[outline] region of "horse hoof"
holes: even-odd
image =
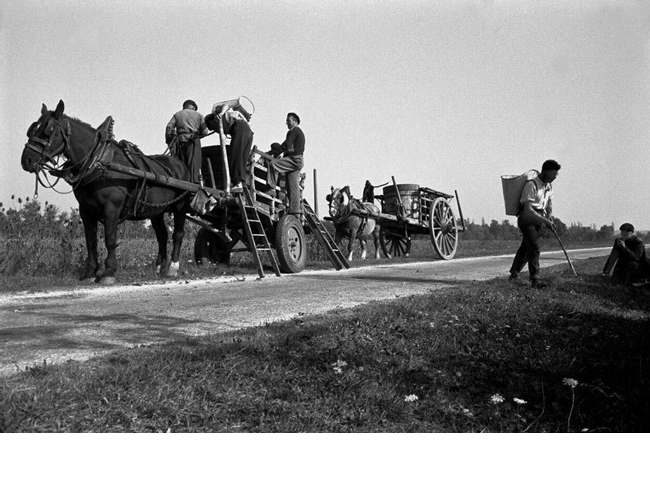
[[[171,262],[168,271],[167,276],[172,277],[176,277],[179,275],[180,263],[181,262]]]
[[[111,276],[107,276],[105,277],[101,277],[100,281],[98,282],[102,285],[111,285],[115,283],[115,277]]]

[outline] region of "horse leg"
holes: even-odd
[[[366,260],[367,254],[367,245],[366,238],[362,236],[358,238],[361,246],[362,251],[361,254],[361,258],[362,260]]]
[[[373,237],[375,252],[375,259],[379,259],[380,257],[380,244],[379,231],[380,230],[376,229],[373,232]]]
[[[158,252],[155,264],[157,274],[161,274],[166,270],[167,252],[167,247],[168,235],[166,226],[164,220],[164,213],[151,218],[151,225],[154,230],[158,244]]]
[[[87,255],[85,271],[79,280],[83,280],[92,279],[94,282],[98,274],[97,249],[97,227],[98,221],[84,209],[80,207],[80,214],[83,224],[87,250]]]
[[[353,256],[354,244],[354,240],[356,239],[356,235],[354,231],[351,231],[348,246],[348,261],[351,261]]]
[[[168,276],[177,277],[179,273],[179,262],[180,252],[184,236],[185,214],[183,211],[174,212],[174,231],[172,236],[173,240],[173,246],[170,266],[168,272]]]
[[[98,282],[104,285],[113,284],[115,280],[115,275],[118,266],[117,261],[116,252],[118,244],[117,240],[118,230],[118,213],[117,209],[108,207],[104,213],[104,224],[105,246],[107,251],[107,255],[105,261],[105,270],[97,279]]]
[[[335,231],[334,239],[335,245],[340,249],[338,250],[342,252],[342,241],[344,237],[341,232],[337,228]]]

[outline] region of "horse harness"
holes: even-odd
[[[342,215],[333,218],[333,223],[337,224],[346,222],[350,217],[355,216],[355,211],[359,210],[364,211],[368,213],[372,213],[361,201],[350,196],[350,200],[343,210]],[[364,216],[357,216],[361,218],[361,222],[357,232],[362,232],[365,228],[368,221],[368,217]]]
[[[134,168],[155,174],[156,180],[160,178],[160,174],[152,165],[159,165],[167,175],[173,176],[173,172],[164,165],[156,162],[146,155],[134,144],[125,140],[118,142],[114,140],[113,130],[114,120],[109,115],[104,122],[97,128],[93,143],[87,154],[81,161],[76,174],[72,171],[75,167],[76,163],[69,159],[58,169],[54,168],[48,168],[49,173],[64,180],[72,186],[73,190],[93,183],[102,179],[111,179],[107,166],[114,157],[115,151],[107,147],[112,146],[121,151]],[[42,159],[46,158],[56,166],[56,157],[61,154],[68,156],[65,152],[69,149],[69,140],[71,133],[70,120],[66,118],[66,125],[64,129],[62,122],[50,116],[47,125],[41,130],[49,132],[46,140],[39,137],[30,129],[26,146],[40,155],[39,162],[41,169],[45,170]],[[132,211],[132,216],[137,216],[138,210],[142,206],[155,209],[160,208],[165,208],[179,201],[188,195],[187,191],[167,202],[158,204],[146,202],[146,178],[141,178],[135,195],[130,194],[125,188],[118,186],[126,196],[128,205],[124,212]],[[55,137],[60,133],[63,141],[54,151],[49,151]],[[46,187],[40,179],[37,173],[37,180],[42,186]],[[125,218],[130,214],[126,213],[120,216]],[[52,121],[55,125],[51,126]]]

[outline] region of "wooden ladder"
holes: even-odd
[[[265,278],[264,271],[259,252],[262,251],[267,251],[271,264],[276,276],[281,276],[280,270],[275,253],[271,247],[256,208],[255,207],[248,187],[244,185],[242,193],[235,193],[238,202],[249,249],[257,266],[258,273],[260,278]]]
[[[310,206],[307,201],[303,199],[302,203],[306,221],[310,226],[318,241],[325,251],[328,257],[336,270],[340,270],[343,268],[349,269],[350,267],[348,260],[342,253],[329,233]]]

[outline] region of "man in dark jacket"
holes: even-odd
[[[287,213],[296,214],[301,214],[300,193],[300,172],[304,165],[303,158],[305,143],[305,136],[299,126],[300,118],[296,113],[291,112],[287,114],[286,123],[288,131],[285,141],[281,144],[276,153],[284,155],[282,157],[271,160],[268,164],[268,172],[267,181],[270,188],[274,191],[278,180],[279,173],[285,173],[288,187],[289,208]]]
[[[634,234],[634,226],[629,223],[625,223],[620,226],[620,237],[615,240],[614,245],[605,265],[603,271],[603,275],[612,276],[624,282],[628,282],[632,283],[643,282],[650,278],[650,263],[646,255],[644,241]]]
[[[183,104],[183,109],[175,113],[166,126],[165,136],[166,142],[170,149],[171,153],[179,158],[186,163],[190,171],[191,179],[194,183],[199,183],[201,171],[202,158],[200,138],[208,134],[203,115],[198,112],[197,104],[192,100],[186,100]]]

